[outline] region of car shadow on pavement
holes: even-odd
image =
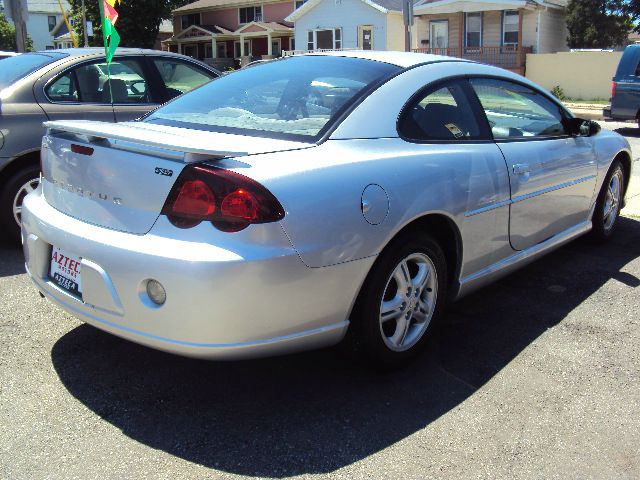
[[[22,247],[7,243],[4,239],[0,239],[0,278],[3,277],[16,275],[25,273],[25,265]]]
[[[332,349],[278,358],[228,363],[190,360],[147,349],[83,325],[62,336],[52,349],[53,365],[70,394],[129,437],[148,446],[210,468],[241,475],[278,477],[330,472],[374,454],[415,433],[469,398],[546,330],[560,323],[570,312],[611,279],[636,288],[640,280],[621,269],[640,255],[640,222],[622,217],[615,237],[606,245],[595,245],[585,238],[574,242],[497,283],[450,306],[444,327],[434,336],[428,349],[405,369],[393,373],[379,374],[353,364]]]
[[[627,127],[624,127],[616,129],[614,131],[623,136],[628,137],[633,137],[637,138],[640,137],[640,128],[631,126]]]

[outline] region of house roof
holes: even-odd
[[[514,9],[528,7],[533,8],[539,5],[554,8],[561,8],[566,6],[567,0],[419,0],[414,7],[414,14],[424,14],[431,13],[438,14],[462,12],[470,12],[494,10]]]
[[[360,0],[365,4],[370,6],[375,9],[384,14],[394,11],[401,12],[402,10],[402,0]],[[310,11],[325,0],[308,0],[284,19],[288,22],[293,22]]]
[[[61,14],[60,6],[58,5],[57,1],[47,0],[27,0],[27,8],[29,13],[40,13],[57,14]],[[66,12],[70,10],[71,6],[67,0],[61,0],[62,5]]]
[[[275,32],[279,33],[286,32],[294,32],[292,27],[275,22],[251,22],[233,31],[229,30],[223,27],[216,25],[193,25],[175,35],[167,40],[177,40],[183,38],[206,36],[216,36],[221,35],[238,36],[242,34],[248,35],[251,33],[266,33]],[[201,32],[202,35],[186,35],[193,31]],[[244,31],[249,30],[249,32]]]
[[[258,5],[265,2],[261,2],[258,0],[198,0],[173,10],[174,13],[178,13],[202,10],[215,7],[236,6],[241,6]]]

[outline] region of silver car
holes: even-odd
[[[385,365],[401,363],[417,351],[443,313],[444,303],[473,291],[587,232],[605,241],[614,232],[632,167],[629,145],[620,135],[599,129],[596,123],[577,119],[554,98],[523,77],[497,68],[459,59],[397,52],[343,52],[286,58],[236,72],[170,102],[138,122],[117,124],[83,121],[48,122],[42,146],[43,177],[39,188],[23,202],[23,239],[27,271],[39,290],[54,303],[87,323],[140,344],[183,355],[213,359],[239,359],[323,347],[343,341],[370,361]]]
[[[0,73],[0,235],[19,242],[21,206],[24,196],[36,187],[40,171],[39,163],[41,139],[44,132],[42,123],[47,120],[78,119],[98,120],[111,122],[133,120],[180,94],[187,92],[219,76],[220,72],[203,63],[185,56],[160,51],[136,49],[119,49],[108,71],[103,48],[82,48],[28,53],[3,60]]]

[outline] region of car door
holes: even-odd
[[[148,56],[154,79],[157,79],[158,83],[157,87],[160,95],[160,103],[164,103],[178,96],[188,92],[218,77],[218,74],[214,71],[206,69],[196,63],[174,57],[164,56]]]
[[[113,108],[111,104],[102,100],[101,89],[101,73],[97,66],[98,61],[87,61],[68,66],[58,68],[39,79],[34,86],[34,93],[37,101],[47,116],[51,120],[81,119],[86,120],[95,120],[113,122],[114,118]]]
[[[438,209],[443,205],[457,217],[462,232],[465,251],[461,273],[463,277],[477,272],[512,254],[508,236],[510,189],[506,164],[500,150],[493,142],[479,102],[465,79],[460,78],[434,83],[417,92],[405,107],[398,122],[398,132],[404,140],[413,144],[412,157],[420,168],[412,173],[418,178],[425,178],[420,196],[426,199],[437,197]]]
[[[106,62],[97,66],[103,71],[102,84],[102,91],[104,99],[112,101],[116,122],[130,121],[140,117],[159,106],[162,102],[160,101],[161,91],[155,87],[151,72],[146,65],[146,58],[142,56],[127,56],[125,57],[115,57],[108,69]],[[108,80],[110,74],[111,81],[109,85]]]
[[[508,165],[511,190],[510,223],[510,243],[515,250],[523,250],[581,223],[587,221],[595,189],[597,168],[592,138],[572,136],[567,128],[568,113],[558,104],[541,92],[522,84],[502,79],[486,78],[471,78],[470,82],[481,103],[489,123],[495,141],[501,150]]]

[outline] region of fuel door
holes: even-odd
[[[380,224],[387,216],[389,209],[389,199],[384,189],[380,185],[374,184],[369,184],[364,190],[361,197],[361,210],[365,219],[369,224],[376,225]]]

